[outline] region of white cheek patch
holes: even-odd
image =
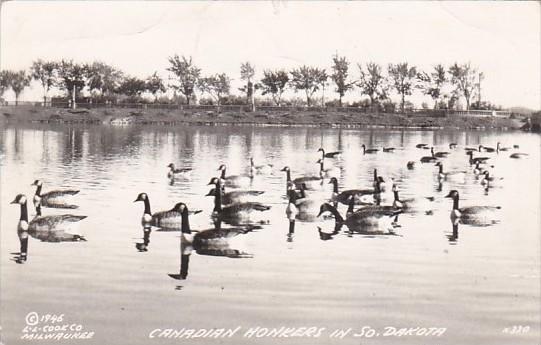
[[[19,230],[26,231],[28,230],[29,226],[28,222],[24,221],[20,221],[18,226]]]

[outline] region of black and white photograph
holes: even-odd
[[[0,345],[50,344],[121,345],[269,345],[540,345],[541,333],[541,2],[535,1],[29,1],[0,1]]]

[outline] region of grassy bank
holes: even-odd
[[[114,125],[134,125],[138,124],[169,125],[194,124],[207,125],[241,125],[310,126],[358,128],[375,126],[380,127],[478,129],[519,129],[523,123],[514,119],[490,117],[452,116],[444,117],[414,116],[407,116],[399,114],[363,114],[335,112],[297,111],[218,112],[210,111],[174,109],[170,110],[158,109],[138,109],[116,108],[80,109],[75,110],[55,108],[45,108],[30,106],[2,106],[0,110],[0,121],[12,123],[18,122],[57,123],[72,124],[76,123]]]

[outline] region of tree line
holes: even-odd
[[[362,100],[346,105],[366,107],[375,110],[394,111],[395,104],[391,99],[392,93],[400,97],[399,107],[402,112],[413,105],[407,99],[415,92],[432,97],[433,105],[422,104],[424,108],[441,109],[455,109],[460,98],[465,99],[466,109],[494,109],[488,102],[480,102],[481,82],[484,75],[469,63],[455,63],[450,66],[434,65],[430,71],[423,71],[407,62],[383,65],[374,62],[358,63],[354,69],[345,56],[333,55],[331,69],[304,65],[290,70],[282,69],[264,69],[262,78],[255,80],[255,66],[249,62],[241,63],[239,76],[244,85],[239,89],[243,97],[232,95],[231,78],[225,73],[204,75],[191,57],[175,55],[168,58],[169,65],[166,69],[174,76],[166,83],[156,72],[144,79],[128,75],[119,69],[103,62],[77,63],[71,60],[51,61],[35,60],[29,70],[12,71],[6,70],[0,71],[0,98],[8,88],[14,92],[17,104],[19,96],[33,79],[42,86],[44,105],[52,88],[56,88],[64,92],[68,99],[77,99],[86,92],[88,101],[116,103],[120,100],[141,101],[144,93],[152,95],[155,102],[180,102],[190,105],[199,98],[199,104],[248,104],[255,106],[257,93],[267,98],[266,104],[280,106],[293,100],[283,100],[283,95],[288,89],[302,95],[306,106],[323,105],[344,107],[343,98],[348,93],[357,92]],[[337,94],[337,98],[325,101],[326,88]],[[173,99],[164,95],[169,89],[173,91]],[[265,104],[261,99],[258,104]]]

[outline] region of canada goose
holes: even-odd
[[[444,172],[443,170],[443,166],[442,162],[438,162],[434,165],[439,167],[439,171],[438,176],[439,179],[450,180],[464,180],[466,175],[466,171],[450,171]]]
[[[181,226],[181,241],[195,246],[205,244],[209,244],[210,242],[221,243],[224,239],[232,237],[240,234],[244,234],[252,230],[252,228],[245,227],[225,228],[221,227],[197,231],[191,229],[189,221],[189,214],[191,213],[185,203],[180,202],[178,205],[178,209],[181,214],[182,223]]]
[[[496,183],[496,181],[500,181],[504,179],[502,178],[496,178],[492,176],[490,176],[490,174],[488,170],[486,170],[482,173],[484,176],[480,183],[485,186],[488,187],[494,186],[494,183]]]
[[[18,231],[26,231],[31,234],[41,232],[45,233],[54,232],[65,232],[69,233],[71,226],[83,219],[87,218],[87,216],[83,216],[67,214],[47,216],[39,216],[28,222],[27,200],[26,196],[22,194],[18,194],[10,204],[20,204],[20,217],[17,228]],[[76,237],[72,237],[74,241],[85,239],[81,236],[77,235]],[[39,236],[47,237],[47,234],[40,234]]]
[[[298,198],[297,193],[293,190],[289,190],[288,193],[289,200],[288,201],[288,205],[286,208],[286,214],[288,218],[291,221],[293,217],[302,221],[315,221],[317,218],[317,213],[322,200],[307,198],[304,193],[304,189],[305,188],[301,189],[302,194],[302,198]]]
[[[382,151],[384,152],[388,152],[390,153],[394,152],[395,148],[393,147],[383,147]]]
[[[431,153],[433,157],[440,158],[445,158],[451,153],[447,152],[434,152],[434,148],[432,146],[431,148]]]
[[[190,168],[175,168],[175,167],[174,163],[171,163],[167,166],[169,169],[167,176],[169,178],[187,178],[191,176],[192,169]]]
[[[514,149],[518,149],[521,147],[519,145],[515,144],[513,146]]]
[[[51,191],[46,193],[42,193],[42,186],[43,184],[41,180],[36,180],[30,185],[37,186],[35,194],[33,200],[34,206],[40,205],[44,207],[59,208],[67,208],[71,209],[78,208],[78,205],[71,204],[73,196],[79,193],[79,190],[59,190]]]
[[[500,150],[501,151],[508,151],[509,149],[510,148],[501,146],[501,143],[499,142],[497,142],[497,145],[496,150],[498,154]]]
[[[337,202],[347,205],[351,196],[353,196],[354,201],[356,205],[371,204],[373,200],[373,196],[376,192],[376,189],[352,189],[339,192],[338,185],[338,181],[336,177],[332,177],[328,183],[333,185],[333,191],[331,200]]]
[[[376,148],[366,149],[366,148],[365,144],[362,144],[361,146],[363,149],[363,154],[373,154],[378,152],[380,150]]]
[[[453,222],[460,222],[464,224],[480,226],[486,226],[494,224],[498,222],[495,218],[497,209],[498,210],[502,208],[498,206],[475,206],[465,207],[459,208],[459,194],[457,190],[451,190],[446,198],[453,198],[453,208],[451,212],[450,217]]]
[[[329,178],[334,176],[334,177],[342,175],[340,169],[336,167],[326,168],[324,166],[324,159],[319,159],[316,163],[320,165],[320,176]]]
[[[528,154],[526,153],[514,153],[509,156],[509,157],[514,159],[518,159],[528,156]]]
[[[295,188],[300,189],[302,183],[306,183],[307,189],[314,190],[322,188],[323,183],[323,179],[320,175],[319,177],[315,176],[305,176],[293,179],[292,181],[291,177],[290,168],[287,166],[280,170],[286,172],[286,181],[287,183],[292,182],[295,186]]]
[[[406,165],[407,169],[412,170],[413,170],[416,162],[412,161],[408,161]]]
[[[496,149],[492,148],[494,147],[489,147],[481,145],[479,145],[479,151],[481,152],[483,149],[486,153],[487,152],[491,153],[496,152]]]
[[[233,191],[222,194],[222,203],[226,205],[236,203],[246,202],[251,201],[258,196],[264,193],[264,191],[250,190],[244,191]],[[214,196],[217,189],[212,187],[206,196]]]
[[[478,148],[468,147],[464,148],[464,149],[466,152],[467,155],[470,151],[471,152],[478,151]]]
[[[371,234],[390,234],[386,231],[381,231],[384,227],[387,231],[390,228],[383,226],[385,225],[384,220],[388,220],[392,221],[397,215],[403,212],[403,210],[395,208],[391,206],[367,206],[360,209],[351,214],[350,216],[345,219],[342,217],[335,207],[327,203],[321,205],[318,217],[326,212],[330,212],[334,217],[337,225],[346,225],[350,231]]]
[[[341,152],[340,151],[330,152],[324,152],[326,151],[322,148],[320,148],[319,147],[318,152],[322,152],[322,158],[338,158],[341,154]]]
[[[470,165],[477,163],[477,162],[484,163],[489,159],[491,158],[487,157],[473,157],[473,153],[472,151],[468,151],[467,153],[469,157],[469,161]]]
[[[179,229],[181,225],[182,220],[181,213],[180,209],[181,203],[177,203],[172,209],[164,211],[157,212],[152,215],[149,198],[146,193],[140,193],[134,202],[138,202],[142,201],[144,204],[144,212],[141,221],[142,226],[146,228],[153,226],[164,229],[171,230]],[[202,212],[201,209],[193,212],[196,214]]]
[[[421,157],[420,162],[425,163],[429,163],[436,162],[437,160],[437,159],[434,155],[434,153],[432,149],[431,152],[431,156],[425,156]]]
[[[255,165],[253,158],[250,158],[250,169],[252,176],[255,174],[265,175],[272,174],[273,165],[271,164],[257,165]]]
[[[220,178],[223,182],[224,187],[230,187],[234,188],[245,187],[249,186],[252,182],[253,176],[239,175],[232,175],[226,176],[226,166],[227,165],[223,164],[217,169],[221,171],[221,175]]]
[[[270,210],[271,207],[258,202],[250,202],[236,203],[224,206],[222,203],[222,195],[219,188],[215,188],[214,201],[213,217],[217,218],[229,224],[236,225],[246,223],[251,223],[255,222],[256,214],[262,212]],[[268,222],[268,220],[264,220],[262,222]]]

